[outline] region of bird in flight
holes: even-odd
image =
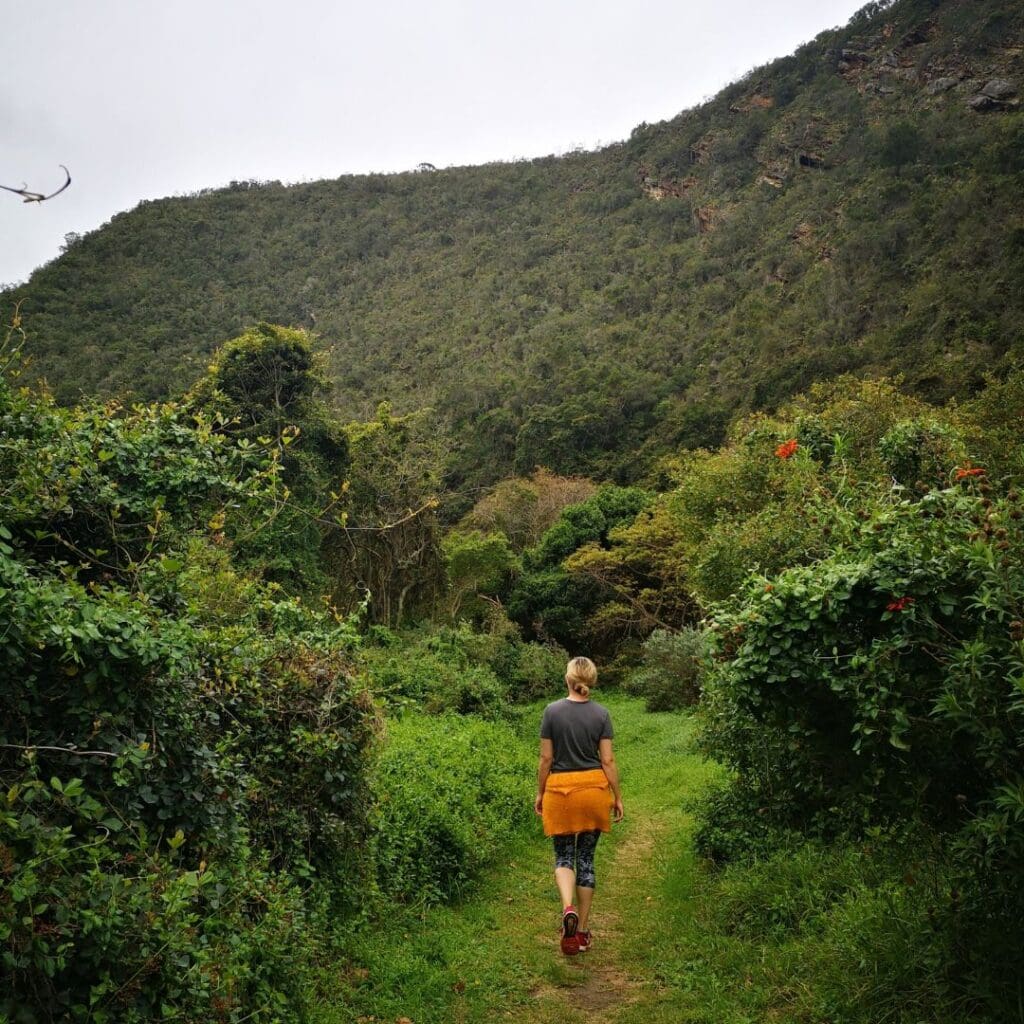
[[[26,184],[23,184],[21,188],[17,188],[0,185],[1,189],[23,196],[23,202],[29,203],[30,202],[40,203],[54,197],[65,190],[71,183],[71,176],[67,169],[64,165],[58,165],[64,170],[66,177],[66,181],[56,190],[48,195],[28,190]]]

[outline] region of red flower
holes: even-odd
[[[914,597],[904,596],[890,602],[886,607],[886,611],[902,611],[914,603]]]
[[[955,475],[955,480],[959,481],[966,478],[981,476],[985,474],[984,468],[978,467],[972,467],[968,461],[964,466],[957,468]]]
[[[775,451],[775,455],[781,459],[788,459],[797,451],[799,446],[796,439],[790,439],[778,446]]]

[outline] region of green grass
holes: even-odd
[[[599,695],[610,708],[616,730],[616,751],[623,780],[626,820],[600,842],[597,858],[598,886],[592,919],[596,948],[587,956],[569,962],[558,953],[558,898],[553,882],[550,843],[536,818],[531,833],[458,904],[425,909],[399,908],[389,923],[377,923],[361,929],[344,950],[352,965],[341,971],[329,966],[323,971],[318,1022],[329,1024],[366,1016],[389,1022],[405,1015],[417,1024],[501,1019],[539,1022],[563,1019],[565,999],[575,996],[602,1003],[627,985],[632,999],[643,988],[643,978],[620,978],[620,962],[646,930],[644,922],[653,919],[660,878],[670,858],[653,841],[672,833],[672,849],[688,837],[688,821],[681,808],[684,797],[702,788],[711,770],[691,749],[691,721],[678,714],[645,714],[641,701],[614,694]],[[520,732],[524,746],[533,753],[542,702],[523,711]]]
[[[898,870],[885,854],[848,847],[781,850],[762,862],[712,871],[696,858],[692,843],[693,821],[684,806],[721,772],[693,750],[693,722],[684,714],[644,712],[641,701],[616,694],[599,695],[612,711],[627,819],[598,845],[598,886],[591,920],[596,943],[591,953],[569,960],[558,953],[558,899],[553,883],[550,844],[536,819],[530,832],[456,904],[425,909],[399,908],[390,920],[367,925],[348,940],[336,964],[323,966],[315,1024],[408,1018],[416,1024],[473,1024],[497,1020],[534,1024],[562,1023],[570,1006],[577,1020],[623,1024],[952,1024],[984,1019],[955,1006],[919,955],[928,948],[924,915],[892,877]],[[523,711],[519,732],[524,747],[535,752],[541,703]]]

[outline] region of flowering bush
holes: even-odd
[[[939,960],[953,977],[984,976],[1011,1002],[1016,998],[988,968],[990,952],[999,948],[1007,978],[1024,969],[1018,944],[1005,938],[1018,933],[1024,902],[1017,880],[1024,872],[1024,623],[1024,534],[1016,491],[996,499],[963,485],[877,508],[833,555],[814,565],[789,569],[768,584],[756,579],[713,613],[713,668],[705,684],[703,743],[711,754],[733,768],[732,794],[706,806],[698,840],[714,856],[737,856],[737,838],[748,833],[759,852],[768,842],[752,825],[742,826],[735,815],[754,815],[760,832],[871,836],[902,823],[921,832],[916,853],[945,884],[931,898],[931,920],[947,945]]]

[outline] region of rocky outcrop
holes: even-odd
[[[657,201],[670,197],[681,198],[685,196],[689,190],[698,184],[698,178],[691,176],[681,179],[654,175],[646,165],[641,164],[637,170],[637,177],[641,189],[647,197]]]
[[[930,95],[938,95],[948,91],[956,86],[959,80],[957,78],[948,76],[943,76],[930,80],[925,87],[925,91]]]
[[[695,207],[692,212],[692,217],[693,225],[698,234],[706,234],[712,231],[720,220],[722,215],[721,211],[718,207],[711,205]]]
[[[1015,99],[1017,90],[1012,83],[1004,79],[995,78],[986,82],[979,91],[969,97],[966,105],[972,110],[978,112],[984,112],[1019,106],[1019,100]]]
[[[1013,84],[1006,80],[1002,79],[992,79],[985,84],[981,91],[982,94],[1000,102],[1009,99],[1015,95],[1017,90]]]

